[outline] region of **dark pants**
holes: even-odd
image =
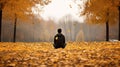
[[[65,48],[66,44],[66,43],[62,45],[54,44],[53,45],[55,49],[60,48]]]

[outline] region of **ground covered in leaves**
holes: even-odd
[[[52,43],[45,42],[35,43],[26,43],[20,42],[14,43],[8,42],[6,43],[2,42],[4,43],[0,43],[0,67],[120,67],[120,42],[68,42],[66,47],[65,49],[59,48],[61,49],[54,49]]]

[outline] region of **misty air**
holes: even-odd
[[[0,67],[119,67],[120,65],[120,0],[0,0]]]

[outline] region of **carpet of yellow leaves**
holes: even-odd
[[[55,50],[51,42],[45,42],[29,43],[19,42],[15,43],[9,42],[1,42],[0,45],[0,67],[120,67],[120,42],[68,42],[66,47],[65,48],[65,49],[60,48]]]

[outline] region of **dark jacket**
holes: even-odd
[[[54,45],[58,47],[61,47],[65,45],[65,38],[63,34],[59,33],[55,35],[54,40]]]

